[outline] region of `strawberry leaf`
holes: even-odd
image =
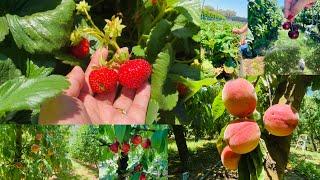
[[[8,80],[13,79],[20,76],[21,75],[21,71],[18,69],[16,67],[12,60],[1,54],[0,55],[0,85],[1,85]]]
[[[0,17],[0,42],[4,40],[6,35],[9,33],[9,29],[6,19],[4,17]]]
[[[146,52],[147,58],[149,61],[149,62],[153,63],[157,57],[158,53],[162,50],[166,42],[166,38],[165,38],[169,33],[170,35],[171,24],[172,23],[168,21],[163,19],[157,23],[155,27],[151,30],[150,35],[150,37],[147,42]]]
[[[47,99],[56,96],[69,86],[69,82],[64,78],[66,77],[55,75],[51,75],[53,76],[28,79],[22,77],[13,79],[6,82],[0,86],[0,113],[7,112],[23,110],[32,110],[39,107],[39,105]]]
[[[75,8],[75,4],[73,0],[62,0],[60,5],[58,5],[55,9],[43,12],[36,13],[29,16],[22,17],[15,15],[7,14],[6,17],[11,33],[16,43],[19,48],[23,48],[30,53],[41,52],[49,53],[62,47],[67,43],[72,27],[73,16],[73,12]]]
[[[171,110],[175,107],[178,100],[178,92],[168,95],[167,96],[163,94],[163,87],[166,81],[168,72],[174,57],[173,56],[173,50],[171,44],[167,44],[164,49],[161,53],[159,53],[158,57],[155,62],[153,66],[153,72],[151,80],[151,88],[152,86],[151,98],[157,101],[159,105],[160,109],[167,110]]]

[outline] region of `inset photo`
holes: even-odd
[[[315,75],[320,74],[320,52],[319,54],[320,46],[320,2],[313,0],[309,1],[269,0],[260,0],[258,1],[249,1],[248,10],[248,18],[249,28],[253,35],[253,40],[251,47],[254,57],[260,57],[263,61],[266,73],[287,75],[294,74]]]
[[[215,116],[204,122],[195,122],[191,124],[175,125],[170,129],[168,149],[169,159],[169,179],[271,179],[320,179],[320,174],[318,169],[320,165],[319,140],[319,112],[320,76],[298,75],[265,75],[254,78],[237,78],[228,81],[223,85],[222,96],[218,98],[211,111]],[[197,112],[199,116],[210,109]]]
[[[7,177],[10,179],[64,179],[87,180],[91,180],[98,179],[98,166],[99,146],[98,141],[94,141],[96,135],[99,130],[97,126],[43,126],[21,125],[0,125],[0,177]]]
[[[99,126],[99,134],[98,138],[101,151],[99,165],[99,179],[107,180],[112,179],[131,179],[136,180],[157,179],[161,180],[167,179],[168,171],[168,157],[167,153],[168,141],[168,125],[139,126],[119,125],[113,126]]]

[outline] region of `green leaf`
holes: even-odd
[[[152,148],[156,149],[159,153],[163,152],[163,151],[165,147],[165,141],[163,140],[167,139],[167,135],[166,130],[161,130],[163,131],[158,131],[154,132],[151,138],[151,142]]]
[[[85,61],[82,61],[69,54],[67,54],[63,52],[55,52],[54,55],[56,59],[60,60],[64,63],[67,64],[74,66],[81,66],[81,62],[85,63],[83,62]]]
[[[132,53],[133,52],[135,56],[140,57],[145,57],[145,53],[143,48],[139,45],[136,45],[138,46],[134,46],[132,49]]]
[[[5,37],[9,32],[9,28],[7,23],[7,19],[6,21],[5,17],[0,17],[0,42],[2,42],[5,38]]]
[[[73,25],[73,14],[75,7],[75,2],[72,0],[62,0],[60,5],[55,8],[55,9],[43,12],[36,13],[29,16],[20,17],[16,15],[12,15],[8,14],[6,16],[10,31],[16,43],[19,48],[23,48],[27,51],[31,53],[40,52],[44,52],[49,53],[62,47],[68,42],[70,33]]]
[[[128,140],[131,129],[131,126],[127,125],[115,125],[114,128],[115,133],[117,140],[121,143]]]
[[[174,63],[170,69],[170,73],[178,74],[179,75],[190,78],[194,80],[200,80],[200,76],[201,76],[200,70],[197,69],[191,66],[186,64],[176,63],[175,64]]]
[[[220,91],[218,95],[219,96],[216,96],[212,104],[212,111],[214,119],[215,120],[222,116],[225,110],[225,107],[222,100],[222,91]]]
[[[54,69],[53,68],[39,67],[31,61],[29,60],[28,59],[27,64],[26,77],[30,78],[45,77],[50,75]]]
[[[199,30],[199,27],[198,27],[193,24],[189,23],[188,19],[183,15],[182,14],[178,16],[174,22],[174,26],[171,29],[173,35],[179,38],[186,38],[191,37],[196,34]]]
[[[24,110],[32,110],[35,108],[39,107],[39,105],[47,99],[55,96],[62,92],[62,90],[67,89],[69,85],[69,83],[64,76],[53,75],[48,77],[34,78],[33,79],[19,78],[13,79],[6,82],[0,86],[0,112],[4,112]]]
[[[163,87],[166,81],[168,72],[172,61],[173,61],[173,50],[171,44],[167,44],[161,53],[159,53],[158,58],[157,58],[155,63],[153,66],[153,72],[151,80],[151,88],[152,86],[151,98],[157,101],[159,105],[160,109],[167,110],[172,110],[175,106],[178,100],[178,91],[174,94],[167,95],[167,96],[163,94]]]
[[[21,76],[21,73],[19,69],[18,70],[12,60],[5,56],[1,54],[0,55],[0,85],[1,85],[5,82],[11,79],[17,78],[17,77]]]
[[[166,41],[166,36],[170,33],[171,23],[168,21],[164,19],[163,19],[157,23],[155,27],[151,30],[150,35],[150,37],[147,42],[146,52],[147,58],[151,63],[153,63],[157,57],[158,53],[162,50],[165,45]]]
[[[148,106],[148,108],[146,118],[146,124],[151,125],[149,124],[153,124],[154,121],[157,121],[159,113],[158,114],[159,108],[159,106],[156,100],[150,99]]]
[[[199,0],[194,0],[196,1],[181,1],[180,3],[176,4],[174,9],[185,16],[189,22],[191,22],[196,25],[199,26],[200,26],[201,22],[200,13],[201,15],[201,4]]]

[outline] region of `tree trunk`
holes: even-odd
[[[15,143],[16,147],[15,158],[15,162],[21,162],[22,150],[22,129],[21,125],[14,125],[16,126],[15,130],[16,128],[16,138]]]
[[[317,149],[316,144],[314,138],[314,136],[311,132],[311,136],[310,136],[313,147],[315,152],[317,152]]]
[[[188,171],[189,159],[189,154],[186,142],[186,139],[184,135],[184,129],[182,125],[173,125],[173,130],[177,147],[178,149],[180,159],[182,166],[181,166],[183,171]]]
[[[283,179],[285,170],[288,160],[290,150],[291,136],[281,137],[274,136],[270,134],[265,133],[262,137],[265,141],[269,153],[269,157],[266,164],[270,164],[275,163],[276,172],[270,170],[270,167],[266,167],[267,171],[267,174],[270,174],[269,179],[276,179],[270,177],[275,177],[272,175],[272,171],[276,174],[277,179]],[[291,102],[292,107],[299,111],[300,105],[308,87],[311,83],[313,79],[313,76],[282,76],[284,79],[284,81],[280,83],[275,92],[274,97],[272,104],[277,104],[282,97],[285,97],[287,100],[287,104]]]
[[[121,155],[118,161],[118,169],[117,171],[118,175],[118,179],[120,180],[122,180],[126,179],[127,173],[126,173],[128,165],[128,155],[122,152],[121,151]]]

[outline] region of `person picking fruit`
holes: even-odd
[[[284,3],[284,14],[286,19],[288,19],[288,21],[293,22],[294,19],[297,14],[305,8],[309,8],[314,5],[314,3],[318,0],[285,0]]]
[[[240,28],[235,28],[231,31],[235,34],[241,35],[240,44],[240,51],[242,55],[244,58],[248,58],[252,57],[252,53],[250,49],[249,45],[254,39],[252,34],[249,28],[248,29],[248,24],[246,24]]]
[[[70,87],[61,95],[44,103],[41,107],[39,119],[39,124],[144,124],[151,91],[151,87],[148,81],[151,71],[151,66],[144,60],[129,60],[120,65],[116,70],[100,65],[100,62],[108,57],[108,50],[105,48],[100,48],[92,56],[91,61],[85,72],[77,65],[67,76],[70,82]],[[120,95],[116,98],[118,84],[121,84],[122,87]]]

